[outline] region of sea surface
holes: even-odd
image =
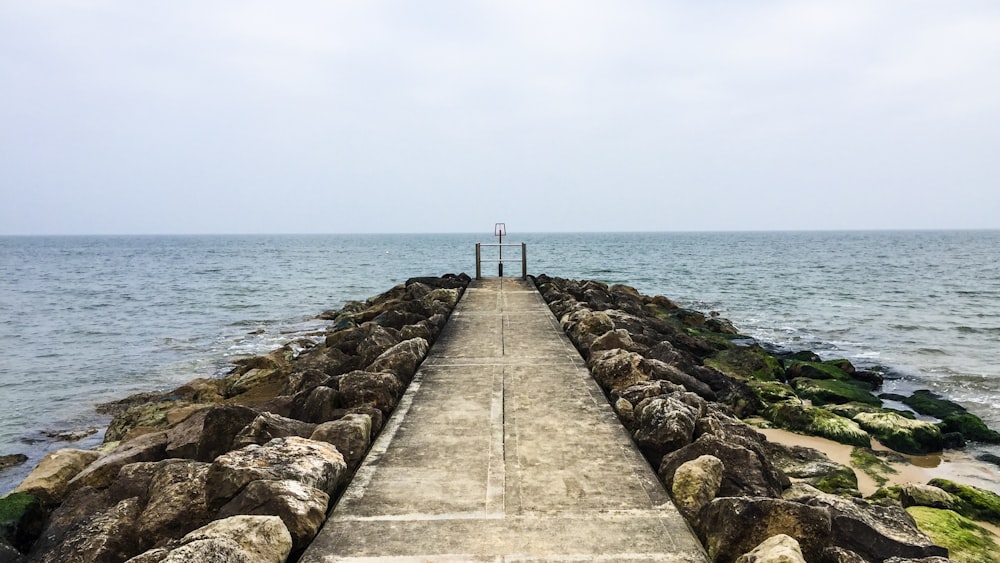
[[[474,243],[496,243],[490,233],[432,235],[122,236],[0,237],[0,454],[25,453],[28,463],[0,472],[0,495],[15,487],[47,451],[63,447],[92,447],[100,443],[107,418],[95,413],[95,404],[142,391],[167,390],[193,378],[224,376],[234,358],[263,353],[325,326],[315,315],[382,292],[411,277],[475,271]],[[811,349],[825,358],[846,357],[863,367],[882,366],[890,371],[884,391],[906,392],[929,387],[964,405],[1000,430],[1000,231],[863,232],[510,234],[504,242],[527,243],[528,273],[629,284],[645,294],[662,294],[690,308],[717,312],[760,341],[795,350]],[[506,248],[505,274],[520,274],[519,248]],[[496,274],[496,248],[486,247],[484,274]],[[60,435],[93,431],[74,442]],[[975,445],[974,451],[1000,452]]]

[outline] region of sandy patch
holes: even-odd
[[[997,467],[980,461],[961,451],[947,451],[943,453],[923,456],[903,456],[909,460],[905,463],[889,463],[898,473],[885,475],[889,480],[888,485],[900,485],[911,482],[925,484],[933,478],[943,478],[989,490],[1000,494],[1000,483]],[[853,467],[850,456],[853,447],[820,437],[806,436],[783,430],[756,428],[771,441],[783,444],[809,447],[825,452],[834,462]],[[872,495],[879,487],[873,479],[861,470],[854,468],[859,482],[859,489],[864,496]],[[873,449],[888,451],[884,446],[873,440]]]

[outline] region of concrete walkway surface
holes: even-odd
[[[314,542],[300,560],[304,563],[383,561],[653,561],[695,563],[707,561],[701,546],[617,418],[579,356],[531,282],[508,278],[476,280],[468,288],[390,420]]]

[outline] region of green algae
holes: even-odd
[[[1000,547],[996,543],[991,533],[971,520],[951,510],[933,508],[918,506],[913,506],[905,509],[914,519],[919,529],[923,532],[936,544],[948,549],[950,560],[959,563],[1000,563]]]
[[[887,475],[899,473],[887,461],[873,450],[867,447],[863,448],[855,448],[851,453],[851,459],[852,465],[866,474],[870,477],[881,487],[885,485],[889,480]],[[899,500],[897,495],[894,500]]]
[[[742,380],[776,382],[784,381],[785,376],[783,367],[776,358],[757,344],[744,347],[735,347],[721,351],[704,361],[705,365],[716,369],[732,377]]]
[[[774,381],[763,381],[751,380],[746,383],[755,394],[760,401],[766,406],[770,406],[774,404],[786,401],[800,402],[795,392],[789,385]]]
[[[852,420],[839,416],[823,408],[803,405],[790,402],[784,402],[770,406],[764,413],[765,417],[780,428],[805,434],[827,438],[843,444],[865,447],[871,447],[870,435]]]
[[[852,403],[853,402],[877,406],[881,406],[881,400],[873,395],[862,385],[847,381],[828,379],[817,380],[804,377],[792,379],[791,384],[800,398],[810,400],[816,405]]]
[[[943,445],[941,429],[934,423],[909,419],[893,412],[874,412],[872,413],[859,413],[852,419],[864,429],[886,446],[900,452],[915,455],[920,455],[941,450]]]
[[[967,412],[946,416],[939,425],[941,428],[942,432],[956,432],[961,433],[966,440],[977,441],[995,444],[1000,442],[1000,433],[989,429],[983,421],[977,416]]]
[[[785,370],[789,379],[793,378],[804,377],[819,380],[835,380],[846,381],[850,379],[849,374],[840,368],[837,364],[825,362],[815,362],[795,360],[789,360],[785,362]]]
[[[968,518],[1000,525],[1000,496],[990,491],[967,485],[963,485],[943,478],[936,478],[927,483],[942,489],[951,494],[956,501],[955,511]]]
[[[909,397],[904,398],[902,402],[918,413],[940,419],[967,412],[965,408],[958,404],[942,398],[938,395],[928,390],[918,390]]]

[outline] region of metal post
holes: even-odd
[[[527,266],[526,247],[526,243],[522,242],[521,245],[522,269],[522,279],[527,279]]]
[[[499,239],[499,246],[498,244],[499,252],[499,277],[503,278],[503,266],[502,249],[503,247],[502,242],[502,237],[503,235],[501,231],[498,235]]]
[[[475,247],[476,269],[476,274],[475,279],[481,279],[481,243],[476,243]]]

